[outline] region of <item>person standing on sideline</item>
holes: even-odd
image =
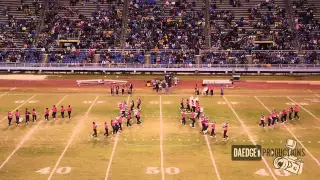
[[[125,87],[126,86],[122,85],[121,93],[123,97],[124,96],[125,88]]]
[[[25,113],[26,122],[24,123],[28,124],[30,120],[30,113],[28,109],[29,108],[26,108]]]
[[[8,113],[8,125],[11,126],[12,116],[13,116],[10,110]]]
[[[68,117],[70,121],[71,117],[72,108],[69,104],[67,111],[68,111]]]
[[[265,117],[263,113],[260,118],[260,122],[259,126],[262,126],[264,129],[265,125]]]
[[[105,136],[109,136],[108,129],[108,125],[106,121],[104,124],[105,130],[104,136],[105,134]]]
[[[61,116],[64,120],[64,115],[65,109],[62,105],[61,107]]]
[[[116,89],[116,94],[118,97],[119,91],[119,86],[117,84]]]
[[[114,90],[113,85],[110,86],[110,91],[112,97],[114,94]]]
[[[55,105],[53,105],[52,112],[52,116],[55,121],[56,119],[56,115],[57,109]]]
[[[133,84],[131,82],[129,85],[129,92],[128,90],[129,94],[131,94],[133,93]]]
[[[210,86],[210,96],[212,97],[214,94],[214,90],[213,86]]]
[[[212,128],[211,133],[211,137],[216,137],[215,131],[216,123],[217,122],[213,122],[211,126]]]
[[[225,95],[224,94],[224,89],[225,88],[221,87],[221,96]]]
[[[98,123],[97,125],[94,121],[93,123],[93,132],[94,132],[92,136],[95,137],[97,137],[97,129]]]
[[[46,108],[45,113],[45,120],[49,121],[49,110],[50,109]]]
[[[181,117],[182,117],[181,124],[186,125],[186,117],[185,110],[182,110]]]
[[[37,114],[35,109],[33,109],[32,114],[32,119],[34,123],[37,119]]]
[[[228,131],[228,126],[229,126],[227,122],[223,125],[224,131],[223,137],[225,141],[226,140],[228,139],[227,133]]]

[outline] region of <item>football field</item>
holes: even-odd
[[[308,94],[288,95],[283,89],[273,95],[256,92],[252,95],[234,92],[225,96],[215,95],[211,97],[199,96],[200,106],[204,108],[204,114],[209,117],[210,122],[217,122],[216,137],[201,134],[199,121],[196,128],[191,128],[189,118],[186,126],[181,125],[180,104],[181,98],[186,99],[192,97],[197,98],[192,93],[180,94],[168,94],[140,93],[129,96],[111,96],[105,93],[90,93],[34,92],[16,92],[15,90],[2,88],[0,94],[0,180],[39,180],[44,179],[61,180],[65,179],[90,180],[106,179],[110,180],[145,179],[177,180],[212,179],[222,180],[233,179],[316,179],[320,176],[320,124],[320,91],[312,91]],[[260,145],[264,148],[284,148],[287,139],[297,140],[297,148],[304,148],[303,165],[303,172],[299,175],[276,169],[273,162],[276,157],[263,156],[261,161],[232,161],[231,145]],[[138,125],[132,120],[133,126],[128,128],[124,125],[123,131],[116,135],[112,135],[110,126],[109,138],[104,136],[104,123],[119,115],[118,103],[122,101],[137,101],[139,97],[142,101],[141,119],[142,124]],[[261,114],[266,114],[275,109],[279,110],[298,104],[300,108],[299,115],[301,120],[291,120],[286,123],[276,124],[274,128],[262,128],[258,126]],[[14,117],[12,126],[8,127],[7,112],[19,109],[23,118],[25,107],[31,111],[34,107],[38,113],[38,120],[27,125],[22,122],[17,128]],[[44,121],[44,111],[47,106],[50,110],[54,104],[58,107],[58,118],[54,121],[50,116],[50,121]],[[66,106],[72,105],[72,120],[60,118],[60,105]],[[228,140],[224,142],[222,123],[229,122]],[[98,123],[98,137],[93,138],[92,121]]]

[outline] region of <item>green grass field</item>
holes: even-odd
[[[0,112],[0,180],[28,180],[49,179],[60,180],[64,179],[91,180],[105,179],[114,180],[160,179],[164,180],[225,179],[317,179],[320,175],[320,137],[319,133],[320,109],[320,94],[299,95],[287,97],[285,90],[280,90],[276,97],[264,95],[265,91],[261,91],[261,95],[254,96],[237,94],[209,97],[199,97],[200,103],[209,119],[217,122],[216,138],[201,134],[199,123],[195,129],[180,124],[180,101],[181,97],[188,98],[192,95],[159,95],[155,94],[139,95],[142,101],[142,124],[126,128],[116,136],[104,137],[103,122],[108,122],[119,113],[117,102],[124,101],[137,100],[138,95],[113,97],[106,94],[92,93],[36,93],[0,92],[1,97]],[[259,144],[264,148],[284,148],[286,139],[293,139],[298,141],[298,148],[305,148],[303,172],[298,175],[275,169],[273,163],[274,157],[264,157],[264,161],[231,161],[231,146]],[[301,105],[299,114],[301,118],[299,121],[291,121],[285,124],[278,124],[273,128],[259,128],[258,123],[261,113],[267,114],[269,110],[287,108],[292,103],[297,103]],[[19,109],[22,115],[25,108],[36,108],[38,112],[38,121],[27,125],[7,127],[7,112]],[[43,114],[45,107],[50,108],[54,105],[73,105],[73,118],[69,120],[59,118],[55,121],[44,122]],[[230,124],[228,141],[224,141],[222,137],[223,130],[221,126],[225,121]],[[91,138],[93,120],[99,124],[98,138]]]

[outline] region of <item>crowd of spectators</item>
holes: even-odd
[[[256,52],[252,53],[253,64],[298,64],[300,61],[298,57],[298,53],[295,51],[286,51],[288,52],[280,51],[266,51],[262,52]]]
[[[48,55],[45,61],[62,63],[79,62],[108,64],[119,63],[145,63],[145,51],[151,52],[150,63],[155,64],[196,64],[195,56],[199,50],[205,48],[205,8],[204,1],[186,0],[129,0],[128,17],[124,49],[143,49],[143,52],[129,51],[111,51],[120,47],[122,28],[122,10],[123,0],[72,0],[68,1],[48,0],[48,6],[44,13],[44,20],[42,26],[39,17],[44,7],[41,0],[21,0],[21,4],[15,4],[1,8],[2,15],[9,19],[5,22],[0,23],[0,48],[25,48],[21,50],[13,50],[7,49],[0,51],[0,61],[23,62],[29,61],[40,62],[45,51]],[[245,54],[252,54],[254,63],[276,63],[291,64],[300,63],[296,51],[280,52],[257,52],[253,50],[292,50],[296,49],[294,41],[297,37],[301,50],[320,50],[320,23],[314,17],[315,8],[313,4],[308,4],[307,0],[296,0],[292,1],[295,29],[291,30],[285,9],[278,6],[275,0],[263,0],[247,10],[248,17],[237,18],[232,8],[240,8],[244,2],[237,0],[229,0],[230,10],[220,10],[218,3],[209,5],[209,20],[211,28],[211,48],[217,50],[227,50],[223,52],[204,53],[199,62],[205,64],[243,64],[248,63]],[[57,39],[71,39],[79,40],[66,49],[58,51],[59,46]],[[308,63],[315,63],[320,56],[316,53],[311,52],[305,54]],[[13,11],[23,14],[25,18],[17,18]],[[22,45],[17,44],[17,39],[22,40]],[[270,43],[258,43],[254,41],[265,41]],[[98,60],[94,57],[99,53]],[[40,48],[40,51],[33,48]],[[90,6],[90,10],[86,10]],[[95,7],[93,11],[91,7]]]
[[[308,4],[307,0],[295,0],[292,5],[293,5],[295,20],[295,27],[298,32],[298,37],[301,49],[306,50],[319,50],[320,48],[320,24],[318,20],[314,18],[314,14],[316,10],[314,4]]]
[[[105,6],[102,9],[98,4],[103,2],[97,2],[96,10],[91,13],[91,16],[87,17],[83,14],[76,8],[70,7],[66,7],[61,4],[59,4],[54,0],[49,0],[49,10],[46,12],[44,22],[44,27],[41,32],[40,36],[39,47],[46,47],[46,48],[57,45],[56,41],[60,38],[65,39],[69,37],[74,37],[80,41],[77,45],[76,49],[106,49],[110,47],[114,48],[115,47],[119,46],[121,34],[122,19],[122,15],[121,10],[116,7],[115,5]],[[91,2],[86,1],[86,3],[94,3],[96,2]],[[69,18],[71,17],[78,17],[76,18]]]
[[[218,5],[216,4],[212,4],[209,10],[210,14],[210,24],[215,30],[211,37],[212,43],[212,48],[221,50],[234,49],[256,50],[261,49],[266,49],[289,50],[294,49],[292,41],[293,41],[295,37],[294,33],[290,29],[286,15],[285,9],[280,7],[272,0],[266,0],[248,9],[249,17],[242,17],[238,20],[235,20],[235,16],[233,10],[219,10]],[[254,44],[254,40],[264,40],[275,41],[274,45],[267,45],[262,46]],[[234,1],[229,2],[235,7],[240,7],[241,3]],[[265,14],[264,11],[260,11],[263,9],[269,9]],[[246,27],[252,27],[253,30],[249,31]],[[219,20],[224,22],[219,24]]]
[[[151,64],[196,64],[195,53],[194,51],[183,51],[177,50],[175,51],[170,51],[152,52],[151,55]]]
[[[202,56],[201,63],[204,64],[212,65],[213,64],[246,64],[248,63],[246,58],[245,55],[245,51],[227,51],[225,52],[218,52],[206,53]]]
[[[159,49],[181,49],[185,48],[198,49],[202,48],[204,43],[204,35],[203,33],[205,24],[204,11],[197,11],[194,7],[196,2],[187,2],[186,0],[166,1],[162,4],[153,0],[130,0],[127,36],[125,47],[128,48],[141,48],[149,50],[152,49],[156,50]]]
[[[143,64],[144,62],[144,52],[131,52],[133,51],[127,52],[126,51],[120,52],[102,51],[100,54],[100,58],[99,62],[105,65],[109,65],[117,63],[124,64]]]
[[[41,62],[42,57],[43,55],[41,51],[39,51],[32,49],[25,49],[15,50],[5,49],[0,51],[0,62],[13,62],[17,63],[30,62],[32,63]]]
[[[35,42],[36,38],[36,31],[39,24],[39,19],[40,11],[43,7],[42,3],[37,0],[33,0],[30,6],[23,0],[3,7],[2,8],[2,16],[7,18],[5,21],[0,23],[0,48],[14,48],[23,46],[25,48],[32,46]],[[19,44],[13,40],[21,40],[23,44]],[[18,11],[19,17],[16,16]]]

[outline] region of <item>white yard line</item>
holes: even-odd
[[[211,147],[209,143],[209,141],[207,135],[203,136],[205,137],[206,142],[211,159],[212,163],[212,164],[215,170],[217,178],[219,179],[217,180],[221,180],[220,173],[219,173],[217,165],[216,165],[214,157],[212,153]],[[198,123],[201,129],[202,126],[200,121],[198,121]],[[197,99],[199,98],[197,95]]]
[[[287,95],[287,98],[300,107],[307,112],[312,116],[319,121],[320,121],[320,119],[318,118],[313,114],[301,105],[293,100],[289,97]]]
[[[48,178],[48,180],[50,180],[55,172],[56,172],[56,170],[60,162],[65,154],[67,150],[71,144],[74,138],[79,131],[80,130],[80,126],[82,125],[84,120],[88,118],[87,117],[92,108],[96,102],[99,96],[96,96],[96,97],[85,114],[82,118],[77,124],[77,125],[74,129],[71,136],[68,141],[67,144],[64,149],[56,163],[51,172]]]
[[[106,173],[105,180],[108,180],[109,174],[111,167],[113,159],[115,152],[118,142],[118,133],[115,138],[115,140],[112,151],[110,156],[110,160],[109,161]],[[127,105],[129,104],[130,94],[127,99]]]
[[[163,147],[163,125],[162,110],[162,97],[160,94],[160,101],[159,99],[160,107],[160,146],[161,162],[161,168],[162,178],[160,179],[164,180],[164,162]]]
[[[14,114],[14,111],[20,108],[27,103],[37,95],[35,93],[34,95],[21,104],[10,112],[13,112]],[[3,117],[0,121],[1,124],[6,118],[7,120],[7,116]]]
[[[111,166],[115,152],[118,141],[119,137],[118,139],[118,135],[117,133],[115,140],[113,148],[111,153],[110,158],[107,169],[106,173],[105,180],[108,180],[109,173],[111,168]]]
[[[9,91],[5,92],[2,94],[0,96],[1,97],[7,94],[11,91],[15,90],[17,88],[13,87],[15,88],[11,88]]]
[[[229,107],[232,111],[239,121],[243,128],[246,132],[251,142],[255,145],[256,145],[256,143],[253,138],[251,134],[248,130],[244,123],[237,114],[226,98],[227,97],[223,96],[224,100],[225,100]],[[262,159],[267,168],[269,172],[272,176],[274,180],[277,180],[276,175],[275,177],[274,173],[268,164],[265,158],[262,155]]]
[[[215,160],[213,156],[212,152],[208,139],[207,135],[205,135],[205,138],[209,152],[211,159],[213,165],[217,176],[218,180],[221,180],[220,174],[218,170],[218,168],[215,162]]]
[[[309,89],[308,90],[308,91],[318,97],[320,97],[319,95],[313,92]]]
[[[17,146],[12,152],[1,165],[0,168],[1,170],[4,166],[10,159],[22,146],[28,139],[29,141],[29,139],[33,133],[37,128],[38,126],[44,122],[44,121],[37,123],[32,129],[27,132],[27,133],[20,142]],[[67,95],[63,97],[57,104],[57,107],[65,98],[69,95]],[[35,96],[34,94],[33,98]]]
[[[287,127],[284,123],[282,123],[288,132],[294,137],[297,142],[298,140],[298,142],[306,151],[311,157],[318,165],[319,167],[320,165],[319,161],[308,151],[308,150],[302,143],[294,134],[295,133],[291,133],[293,132],[288,128]],[[260,103],[264,108],[270,112],[271,112],[269,108],[264,105],[264,103],[262,103],[262,101],[256,97],[255,97]]]

